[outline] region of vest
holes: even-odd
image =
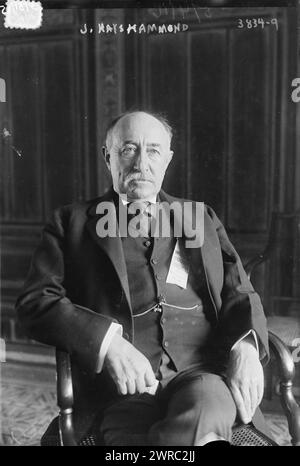
[[[134,332],[134,344],[149,360],[155,374],[158,374],[163,354],[167,354],[177,372],[192,364],[201,362],[212,337],[212,328],[208,317],[213,311],[211,302],[203,298],[209,294],[197,286],[197,294],[194,290],[191,273],[185,290],[174,284],[166,283],[167,276],[177,238],[137,238],[125,237],[122,241],[126,265],[133,312]],[[207,286],[203,269],[197,278],[203,286]]]

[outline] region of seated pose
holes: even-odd
[[[52,219],[44,228],[42,240],[34,255],[29,275],[17,303],[19,320],[30,337],[71,353],[75,396],[74,416],[75,432],[78,441],[92,430],[104,445],[129,445],[198,446],[220,441],[230,443],[233,425],[237,422],[252,423],[264,431],[263,419],[258,407],[263,395],[263,364],[269,359],[266,321],[260,299],[249,282],[238,255],[228,238],[223,226],[212,209],[202,203],[175,198],[161,190],[164,175],[173,155],[171,148],[172,130],[165,118],[141,111],[123,113],[111,123],[107,131],[104,157],[112,178],[112,188],[100,198],[61,207],[55,211]]]

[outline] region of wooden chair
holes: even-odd
[[[273,212],[271,219],[270,231],[268,240],[265,249],[248,262],[246,269],[249,278],[258,265],[265,263],[265,287],[264,306],[267,316],[268,329],[278,336],[292,351],[299,343],[300,331],[300,212],[291,212],[287,213],[277,212]],[[271,400],[272,393],[273,365],[270,363],[267,373],[266,397]],[[298,371],[297,375],[299,384],[300,378],[300,374]]]
[[[251,259],[246,266],[246,270],[249,278],[258,265],[265,263],[269,270],[266,270],[266,284],[267,292],[264,301],[264,306],[266,310],[268,321],[268,328],[278,335],[290,348],[294,339],[300,337],[300,212],[284,213],[273,212],[271,220],[270,232],[267,244],[263,252]]]
[[[293,381],[295,370],[293,359],[289,349],[281,339],[269,330],[269,342],[271,351],[275,357],[279,371],[280,383],[280,396],[282,407],[287,418],[292,444],[300,446],[300,409],[293,395]],[[60,411],[58,421],[59,436],[55,436],[50,439],[45,439],[41,444],[48,445],[72,446],[77,445],[75,441],[72,418],[73,408],[73,391],[71,369],[71,361],[68,353],[60,351],[56,351],[57,365],[57,384],[58,404]],[[247,425],[241,425],[233,430],[232,445],[240,445],[273,446],[275,442],[256,430],[251,424]],[[97,442],[92,433],[82,440],[80,444],[85,446],[96,445]]]
[[[275,358],[278,370],[279,378],[279,390],[282,407],[287,419],[292,444],[300,447],[300,409],[293,395],[293,381],[295,373],[295,365],[287,341],[283,341],[278,335],[281,329],[277,322],[273,320],[269,319],[270,324],[269,335],[269,339],[270,349]],[[56,350],[57,372],[57,395],[58,405],[60,409],[58,420],[57,433],[42,439],[42,445],[54,445],[67,446],[76,445],[72,418],[74,401],[73,394],[71,363],[70,357],[68,353]],[[244,445],[271,446],[276,445],[274,441],[255,429],[251,424],[246,425],[241,425],[233,429],[232,445]],[[273,214],[272,219],[269,240],[265,250],[249,261],[245,268],[249,278],[256,267],[263,262],[269,259],[276,248],[280,239],[278,236],[278,219],[282,219],[287,214]],[[90,434],[85,438],[81,440],[80,445],[90,446],[95,445],[97,441],[94,435]],[[286,218],[291,218],[290,213]],[[286,340],[286,334],[283,339]]]

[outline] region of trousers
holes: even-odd
[[[147,393],[123,396],[105,409],[103,413],[100,429],[100,434],[106,446],[194,446],[201,445],[202,438],[210,438],[213,433],[213,440],[219,439],[230,442],[232,434],[232,428],[236,418],[236,407],[230,391],[221,375],[203,372],[194,367],[179,373],[165,385],[160,383],[158,390],[154,396]]]

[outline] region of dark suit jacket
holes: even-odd
[[[41,242],[34,255],[28,277],[16,306],[19,319],[29,337],[69,352],[72,358],[75,382],[74,387],[78,418],[78,436],[84,433],[101,405],[116,395],[113,383],[104,371],[96,376],[95,371],[100,345],[112,321],[122,323],[125,337],[132,341],[133,336],[131,303],[125,261],[120,238],[100,238],[95,231],[100,215],[95,212],[99,201],[114,202],[112,189],[102,197],[91,201],[77,203],[59,208],[54,213],[53,219],[45,226]],[[186,251],[195,275],[200,271],[200,265],[204,265],[208,290],[215,312],[215,317],[220,333],[220,344],[230,349],[234,342],[250,329],[254,329],[260,342],[260,355],[265,363],[268,358],[268,345],[266,321],[260,300],[247,277],[237,253],[228,238],[223,226],[212,209],[206,205],[204,216],[204,245],[200,248],[190,249]],[[161,191],[159,199],[170,203],[184,200],[172,197]],[[185,217],[185,232],[191,230],[190,219]]]

